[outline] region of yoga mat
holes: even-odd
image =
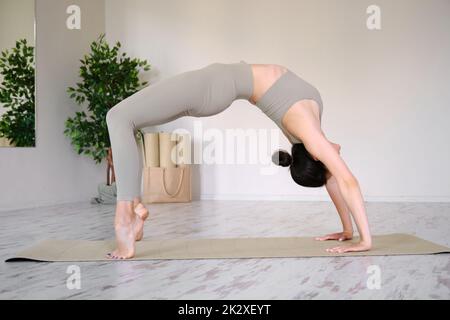
[[[159,167],[160,163],[159,144],[159,133],[145,133],[144,135],[145,165],[147,167]]]
[[[183,166],[191,164],[191,139],[190,134],[177,134],[176,154],[177,166]]]
[[[138,147],[138,151],[140,154],[142,165],[145,166],[145,157],[144,138],[144,134],[141,130],[137,130],[135,133],[135,139]]]
[[[159,132],[159,145],[160,167],[167,168],[172,168],[176,167],[176,149],[177,135],[174,133]]]
[[[341,245],[349,242],[327,241],[317,241],[310,237],[236,238],[210,239],[174,239],[144,240],[136,243],[136,256],[130,260],[177,259],[212,259],[235,258],[275,258],[298,257],[366,256],[393,255],[412,255],[446,253],[450,252],[450,248],[433,243],[411,235],[403,234],[387,234],[373,237],[373,247],[371,251],[339,254],[327,253],[325,249],[332,246]],[[84,261],[107,261],[106,254],[114,249],[115,240],[99,241],[75,240],[46,240],[34,246],[21,252],[5,262],[30,260],[37,261],[73,262]],[[356,242],[357,238],[351,241]]]

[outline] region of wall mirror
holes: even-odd
[[[35,0],[0,0],[0,147],[35,147],[35,32]]]

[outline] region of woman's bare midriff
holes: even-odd
[[[287,68],[280,65],[268,64],[251,64],[252,71],[253,75],[253,93],[249,100],[252,104],[256,104],[259,100],[270,87],[286,72],[287,72]]]

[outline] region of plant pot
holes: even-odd
[[[107,184],[103,183],[99,184],[98,187],[98,197],[93,198],[91,202],[92,203],[110,204],[114,204],[116,203],[117,195],[117,191],[116,184],[114,181],[112,184],[108,186]]]

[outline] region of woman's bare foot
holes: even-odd
[[[115,228],[117,248],[112,253],[108,253],[107,257],[111,259],[128,259],[133,257],[135,253],[135,242],[136,236],[135,227],[137,218],[136,214],[133,209],[133,203],[128,201],[118,201],[116,209],[115,224]]]
[[[149,213],[145,206],[141,203],[138,203],[134,209],[135,214],[136,212],[136,217],[134,225],[134,229],[136,236],[136,241],[138,241],[142,240],[143,236],[143,230],[144,222],[148,217]]]

